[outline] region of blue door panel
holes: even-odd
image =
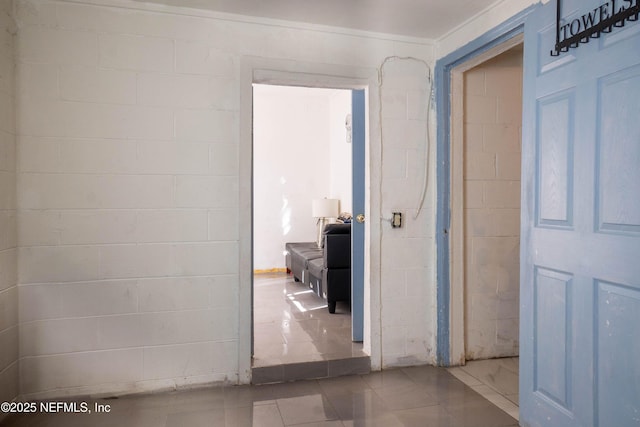
[[[541,398],[545,398],[553,402],[560,408],[570,413],[572,408],[571,377],[572,369],[571,338],[571,326],[574,321],[571,310],[571,299],[573,284],[572,274],[536,267],[534,283],[534,326],[535,330],[534,343],[534,351],[538,356],[535,360],[533,375],[534,390]],[[544,307],[544,316],[540,315],[542,311],[540,307]]]
[[[633,22],[558,56],[549,55],[555,42],[556,2],[549,2],[530,14],[525,23],[525,59],[523,98],[521,273],[520,423],[524,426],[571,427],[640,426],[640,255],[640,21]],[[601,0],[562,0],[564,23],[600,6]]]
[[[573,118],[575,114],[575,92],[572,88],[542,99],[538,103],[537,111],[538,119],[538,138],[536,138],[536,154],[537,158],[536,179],[537,186],[536,201],[537,225],[542,226],[571,228],[573,224],[573,161],[574,131]]]
[[[597,227],[601,231],[640,233],[640,198],[637,191],[640,186],[640,106],[640,65],[608,76],[599,80],[598,124],[600,123],[597,138],[596,166],[597,190]],[[633,193],[637,197],[629,197]]]
[[[640,323],[640,286],[631,287],[620,284],[596,280],[596,290],[597,308],[595,320],[596,345],[599,349],[597,363],[598,419],[601,426],[611,425],[610,420],[626,420],[627,424],[618,425],[639,425],[638,404],[640,397],[640,365],[637,360],[640,349],[637,328]],[[629,325],[636,325],[630,329]]]

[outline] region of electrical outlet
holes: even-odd
[[[398,228],[402,227],[402,213],[398,212],[393,212],[392,224],[392,228]]]

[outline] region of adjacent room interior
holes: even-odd
[[[255,84],[253,88],[253,243],[254,288],[253,317],[253,368],[259,368],[364,356],[361,343],[352,343],[351,324],[351,308],[348,300],[339,300],[332,309],[321,289],[323,252],[336,253],[332,245],[317,250],[318,233],[325,217],[319,217],[318,209],[331,208],[325,220],[329,223],[348,221],[352,213],[352,157],[350,136],[351,90],[346,90]],[[292,271],[286,263],[286,246],[291,243],[300,244],[315,254],[318,271],[314,276],[313,266],[303,266],[301,271]],[[345,235],[343,248],[350,255],[350,235]],[[350,268],[340,270],[350,279]],[[254,382],[259,381],[260,374],[254,370]]]
[[[455,205],[461,210],[463,233],[463,260],[460,278],[464,281],[463,297],[464,311],[464,359],[461,367],[451,369],[465,382],[487,397],[492,396],[501,407],[517,418],[518,386],[520,239],[520,202],[523,49],[520,44],[465,71],[462,77],[462,138],[455,140],[463,143],[462,155],[453,157],[453,163],[459,162],[462,173],[463,203]]]

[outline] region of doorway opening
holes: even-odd
[[[317,283],[310,279],[311,266],[304,266],[303,273],[294,276],[287,263],[287,243],[306,243],[321,256],[324,250],[316,249],[315,243],[318,235],[318,219],[313,217],[313,200],[333,199],[338,201],[338,214],[328,222],[346,221],[353,214],[351,133],[350,135],[352,90],[258,84],[253,84],[253,316],[252,383],[285,381],[330,375],[331,361],[354,359],[353,370],[369,370],[370,363],[361,343],[352,342],[350,301],[338,300],[333,314],[329,312],[328,302],[317,289]]]
[[[516,37],[452,69],[451,176],[451,298],[452,327],[451,348],[452,361],[461,366],[450,370],[482,394],[491,395],[497,404],[518,418],[518,384],[520,244],[520,197],[523,62],[522,37]]]

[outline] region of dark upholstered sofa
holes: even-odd
[[[336,301],[349,301],[351,297],[351,224],[328,224],[323,231],[324,248],[319,249],[315,242],[293,243],[286,243],[286,268],[293,275],[295,280],[303,283],[308,286],[319,296],[327,300],[329,312],[335,313]]]

